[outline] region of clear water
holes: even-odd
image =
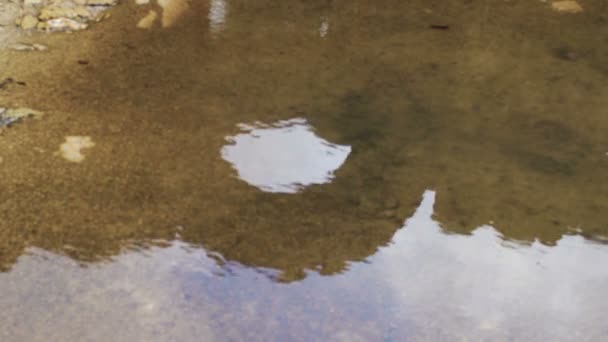
[[[608,236],[608,67],[608,7],[602,1],[586,1],[580,14],[559,13],[543,2],[336,1],[196,1],[190,3],[163,1],[160,6],[125,3],[112,10],[112,17],[87,31],[70,35],[34,35],[27,39],[46,44],[50,50],[37,53],[0,51],[0,80],[10,77],[27,85],[0,88],[0,107],[28,107],[46,112],[43,117],[18,123],[0,134],[0,309],[0,334],[6,341],[261,340],[593,340],[607,340]],[[89,144],[76,152],[78,162],[67,160],[59,148],[75,137]],[[135,26],[151,9],[161,14],[150,31]],[[285,134],[283,123],[296,117],[299,121]],[[448,25],[449,29],[432,29],[430,25]]]

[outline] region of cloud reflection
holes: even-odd
[[[240,126],[243,132],[235,136],[226,138],[230,144],[225,146],[221,152],[223,158],[232,164],[238,172],[240,178],[264,191],[282,193],[295,193],[307,186],[314,184],[322,184],[331,181],[333,174],[346,160],[351,151],[351,147],[331,143],[317,136],[312,128],[305,119],[296,118],[277,122],[271,125],[258,124]]]

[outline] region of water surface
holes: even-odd
[[[27,85],[0,88],[1,107],[28,107],[46,112],[41,119],[20,122],[0,134],[0,287],[3,291],[0,318],[3,340],[253,340],[605,340],[608,336],[605,326],[608,249],[608,130],[607,7],[602,1],[586,1],[580,14],[556,12],[549,3],[512,1],[496,3],[321,1],[199,1],[187,2],[163,1],[161,5],[125,3],[113,9],[111,18],[77,35],[33,36],[29,39],[47,44],[50,50],[40,53],[0,52],[0,79],[11,77]],[[78,163],[62,158],[61,147],[71,136],[89,140],[86,149],[78,149]],[[151,10],[158,11],[160,20],[145,31],[135,26]]]

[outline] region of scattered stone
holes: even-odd
[[[561,1],[557,1],[552,3],[552,8],[556,11],[568,13],[579,13],[583,11],[583,9],[581,5],[576,1],[572,0],[565,0]]]
[[[158,16],[157,12],[153,10],[150,10],[147,15],[140,19],[136,26],[141,29],[149,29],[152,27]]]
[[[15,22],[15,18],[19,16],[22,12],[21,7],[17,3],[9,2],[0,2],[0,26],[7,26],[11,25]]]
[[[21,20],[21,25],[20,23],[21,28],[25,30],[29,30],[35,28],[38,23],[38,19],[35,17],[31,15],[25,15]]]
[[[35,44],[18,43],[14,43],[16,44],[12,44],[9,48],[13,50],[20,51],[44,51],[48,50],[48,47],[44,45],[33,43]]]
[[[69,19],[81,17],[85,18],[89,17],[90,13],[84,7],[80,6],[70,6],[64,4],[60,5],[51,5],[43,8],[38,16],[42,20],[46,20],[62,18],[69,18]]]
[[[116,5],[118,1],[116,0],[87,0],[87,5],[92,6],[112,6]]]
[[[65,141],[60,147],[58,154],[65,159],[70,162],[79,163],[83,161],[86,157],[82,154],[82,150],[94,147],[96,145],[89,136],[67,136]]]
[[[0,128],[7,127],[22,120],[31,117],[35,117],[33,118],[39,117],[43,115],[43,113],[29,108],[16,108],[10,109],[4,108],[0,108]]]
[[[25,8],[18,9],[21,14],[13,13],[12,18],[18,17],[14,21],[18,27],[24,30],[36,29],[46,31],[73,31],[86,29],[90,21],[99,21],[107,17],[106,10],[113,5],[117,4],[117,0],[24,0]]]
[[[138,5],[144,5],[149,4],[150,0],[135,0],[135,3]]]
[[[88,26],[87,24],[73,19],[65,18],[55,18],[57,19],[52,19],[45,22],[40,22],[38,26],[39,29],[49,31],[74,31],[86,29]]]

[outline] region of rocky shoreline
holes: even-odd
[[[99,21],[108,16],[106,10],[117,3],[118,0],[0,0],[0,47],[10,47],[23,32],[38,30],[50,32],[59,31],[73,31],[86,29],[91,22]]]
[[[117,4],[117,0],[0,0],[0,50],[31,51],[47,51],[47,46],[42,44],[25,42],[31,34],[38,31],[45,32],[66,32],[86,29],[91,23],[99,21],[109,16],[108,9]],[[38,116],[40,112],[26,108],[6,108],[0,102],[0,131],[30,116]],[[0,78],[0,91],[17,83],[9,73]]]

